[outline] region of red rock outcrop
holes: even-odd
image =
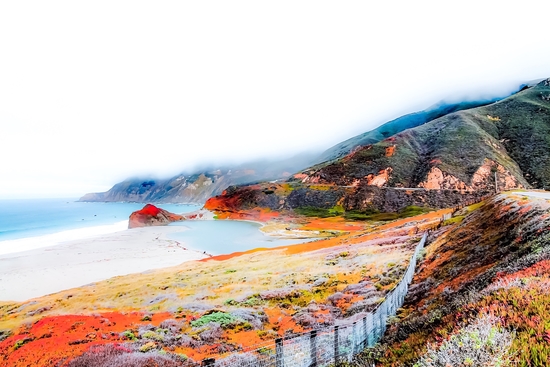
[[[185,218],[181,215],[175,214],[167,211],[163,209],[157,207],[151,204],[146,204],[142,209],[134,212],[130,215],[128,228],[133,228],[149,226],[154,226],[165,225],[175,221],[179,221]]]
[[[498,188],[501,190],[510,190],[524,187],[511,172],[496,162],[486,159],[483,165],[480,166],[473,175],[469,185],[450,174],[441,170],[438,166],[433,166],[427,175],[425,181],[419,183],[418,187],[429,189],[480,190],[490,190],[494,188],[494,176],[498,181]]]

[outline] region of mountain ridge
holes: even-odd
[[[546,79],[534,86],[492,104],[451,113],[414,128],[408,129],[374,144],[359,147],[342,158],[316,165],[301,171],[289,179],[289,183],[303,184],[301,199],[293,203],[293,209],[308,207],[327,209],[338,206],[353,210],[381,210],[374,187],[402,189],[426,190],[425,199],[427,203],[430,190],[449,190],[465,201],[471,200],[472,191],[482,196],[489,192],[522,188],[541,188],[550,187],[550,79]],[[223,211],[230,207],[234,211],[239,211],[238,202],[245,211],[257,204],[260,208],[266,202],[262,195],[269,193],[281,193],[285,196],[284,190],[270,189],[269,182],[260,185],[229,188],[220,196],[209,199],[205,206],[210,210]],[[359,208],[349,207],[349,202],[362,191],[366,191]],[[391,205],[392,212],[406,207],[408,200],[396,200],[401,206]],[[353,189],[341,195],[334,201],[334,193],[344,186]],[[274,197],[270,201],[276,202],[278,198]]]
[[[489,100],[467,101],[453,103],[442,101],[429,107],[424,110],[405,115],[385,123],[376,128],[346,140],[330,148],[319,154],[311,154],[303,153],[285,160],[243,163],[232,167],[200,169],[190,173],[182,173],[166,179],[140,178],[130,178],[116,184],[106,192],[96,193],[89,193],[82,196],[79,201],[103,202],[120,201],[145,203],[149,202],[166,203],[170,202],[201,203],[205,202],[208,198],[221,194],[224,189],[230,186],[265,181],[286,179],[296,172],[320,163],[337,159],[365,145],[376,143],[386,138],[409,128],[419,126],[439,117],[457,111],[488,104],[500,99],[494,98]]]
[[[292,173],[310,164],[314,155],[310,153],[304,153],[289,158],[276,161],[272,160],[262,160],[236,165],[231,167],[209,168],[200,169],[191,173],[182,173],[166,179],[148,178],[130,178],[116,184],[106,192],[98,193],[88,193],[81,197],[78,201],[103,202],[134,202],[145,203],[149,202],[162,203],[204,203],[209,197],[219,194],[228,186],[267,180],[272,180],[290,177]]]
[[[385,123],[374,129],[355,136],[333,146],[325,151],[317,158],[315,163],[320,163],[340,158],[349,153],[358,147],[376,143],[407,129],[416,127],[424,124],[442,116],[455,112],[485,105],[499,101],[500,97],[488,100],[468,101],[454,103],[450,103],[442,101],[423,110],[405,115]]]

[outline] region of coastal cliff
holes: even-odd
[[[89,193],[80,198],[79,201],[88,202],[134,202],[145,203],[149,202],[162,203],[203,203],[209,198],[219,194],[227,187],[233,185],[240,185],[253,182],[290,178],[291,174],[310,165],[315,154],[302,154],[287,159],[258,161],[227,167],[213,169],[207,168],[190,173],[182,173],[167,179],[143,178],[131,178],[116,184],[109,191],[98,193]]]

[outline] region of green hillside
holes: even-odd
[[[320,183],[342,185],[374,184],[379,186],[400,187],[423,187],[445,189],[486,189],[494,186],[494,172],[500,188],[526,187],[531,186],[538,188],[548,187],[550,183],[549,155],[550,149],[550,90],[549,81],[545,80],[534,87],[526,89],[501,101],[490,105],[452,113],[415,128],[406,130],[375,144],[368,145],[340,159],[318,165],[304,171],[294,178],[306,183]]]
[[[494,99],[489,101],[468,101],[457,103],[449,103],[441,102],[425,110],[405,115],[384,124],[372,130],[353,137],[334,146],[326,150],[316,159],[316,163],[319,163],[340,158],[347,154],[357,147],[376,143],[405,130],[419,126],[435,119],[454,112],[477,107],[494,102]]]

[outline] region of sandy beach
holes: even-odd
[[[143,272],[148,270],[174,266],[190,260],[197,260],[206,257],[202,252],[185,248],[183,244],[167,238],[168,234],[187,230],[183,225],[172,227],[150,227],[133,229],[77,240],[68,241],[57,245],[22,252],[0,255],[0,300],[22,301],[121,275]]]

